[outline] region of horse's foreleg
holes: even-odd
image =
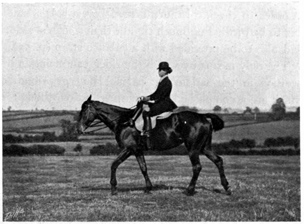
[[[192,164],[193,170],[193,175],[189,185],[185,193],[188,195],[193,195],[195,191],[195,186],[199,175],[202,168],[201,164],[200,163],[199,155],[199,151],[195,150],[191,150],[189,153],[189,156]]]
[[[226,191],[229,195],[231,194],[231,190],[229,184],[227,180],[224,172],[223,159],[212,151],[211,148],[212,147],[208,143],[208,145],[204,151],[204,153],[207,157],[208,158],[216,165],[219,171],[221,182],[222,185]]]
[[[116,171],[119,165],[123,162],[131,155],[131,151],[128,149],[124,149],[113,162],[111,166],[111,178],[110,182],[111,186],[111,191],[112,195],[116,195],[117,193],[117,187],[116,189],[117,184],[116,175]]]
[[[145,193],[149,193],[150,192],[152,188],[152,184],[150,180],[147,172],[147,168],[144,156],[142,151],[141,150],[139,151],[137,150],[135,154],[137,160],[142,173],[145,179],[146,185]]]

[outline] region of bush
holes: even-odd
[[[276,139],[272,138],[267,138],[264,142],[264,146],[268,147],[272,146],[276,146]]]
[[[81,144],[77,144],[75,148],[72,150],[79,153],[82,151],[82,145]]]

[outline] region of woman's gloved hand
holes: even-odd
[[[138,98],[138,102],[145,101],[146,102],[150,100],[150,97],[142,96]]]

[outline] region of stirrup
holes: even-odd
[[[132,128],[134,125],[135,124],[133,119],[132,118],[129,120],[129,124]]]
[[[142,135],[148,137],[146,138],[150,138],[150,130],[146,130],[142,132]]]

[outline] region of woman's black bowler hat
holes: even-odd
[[[160,66],[156,69],[161,70],[168,71],[169,73],[169,70],[171,74],[172,70],[169,66],[168,62],[160,62],[159,65]]]

